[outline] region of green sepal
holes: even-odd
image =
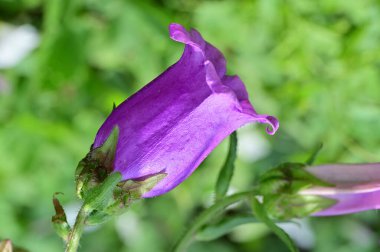
[[[91,225],[99,224],[104,222],[108,220],[114,216],[117,216],[123,213],[128,209],[129,205],[135,201],[140,199],[144,193],[148,192],[159,182],[168,174],[163,173],[159,173],[149,177],[144,180],[134,181],[135,180],[119,181],[113,188],[110,196],[108,191],[106,197],[102,204],[89,204],[93,209],[86,220],[86,224]],[[111,188],[112,186],[108,187]]]
[[[142,195],[148,192],[158,183],[168,175],[165,173],[157,173],[159,174],[152,175],[149,177],[143,180],[127,180],[123,182],[119,185],[120,189],[124,192],[127,192],[129,198],[133,200],[141,198]]]
[[[306,165],[301,163],[285,163],[265,173],[260,177],[259,188],[260,193],[263,197],[263,203],[268,214],[272,217],[279,220],[287,220],[293,218],[299,218],[308,216],[314,213],[327,208],[335,203],[335,200],[319,196],[307,195],[298,194],[299,192],[305,189],[316,186],[327,187],[333,187],[335,186],[319,179],[305,169]]]
[[[215,189],[215,195],[217,200],[219,200],[225,196],[227,192],[233,175],[234,169],[234,163],[236,159],[237,143],[237,135],[236,131],[231,134],[229,138],[230,140],[228,154],[225,162],[219,173]]]
[[[93,210],[89,215],[86,220],[85,223],[87,225],[95,225],[103,223],[109,220],[116,215],[110,215],[105,213],[101,211]]]
[[[321,180],[310,173],[305,169],[306,165],[301,163],[283,163],[277,167],[265,173],[260,177],[259,182],[259,187],[260,193],[264,195],[271,194],[282,194],[280,193],[294,194],[303,189],[308,188],[312,186],[334,186]]]
[[[104,211],[105,214],[110,215],[118,215],[124,212],[130,204],[137,200],[141,199],[144,194],[148,192],[164,178],[168,175],[165,173],[158,173],[147,178],[143,180],[131,180],[121,181],[118,185],[115,191],[114,191],[112,204],[109,205]]]
[[[84,200],[84,205],[90,209],[101,210],[105,208],[111,200],[113,196],[114,191],[118,183],[121,181],[122,177],[121,173],[117,172],[114,172],[109,175],[102,183],[95,187],[85,193],[83,198]]]
[[[122,175],[118,172],[114,172],[114,160],[118,141],[119,131],[116,125],[113,130],[103,145],[95,149],[91,148],[90,152],[86,156],[78,165],[76,172],[76,187],[78,197],[84,200],[84,207],[89,214],[86,218],[86,224],[92,225],[101,223],[116,215],[123,213],[132,202],[141,198],[143,194],[149,191],[168,174],[162,173],[154,174],[143,179],[122,181]]]
[[[275,219],[280,220],[288,220],[294,218],[301,218],[309,216],[315,213],[325,209],[335,204],[336,200],[320,196],[311,195],[293,194],[278,194],[276,195],[269,195],[265,196],[264,201],[264,206],[268,215]]]
[[[91,149],[84,159],[80,161],[76,170],[75,176],[76,184],[76,191],[79,198],[83,198],[83,196],[86,192],[91,190],[96,187],[105,180],[105,179],[114,169],[114,161],[118,139],[119,134],[119,130],[116,125],[107,139],[103,145],[95,149]]]
[[[255,197],[253,197],[252,202],[252,209],[254,214],[257,218],[259,220],[266,224],[268,228],[272,230],[284,243],[291,252],[297,252],[299,251],[293,241],[286,232],[276,225],[273,221],[268,215],[265,208],[264,207]]]
[[[67,221],[66,215],[64,210],[58,199],[57,200],[56,195],[61,193],[55,193],[53,196],[53,203],[55,211],[55,214],[56,215],[52,216],[52,221],[53,227],[57,234],[65,241],[67,241],[71,228]]]

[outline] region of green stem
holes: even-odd
[[[222,210],[226,207],[251,195],[255,192],[253,191],[249,191],[247,192],[243,192],[232,195],[224,198],[220,200],[212,206],[201,213],[195,220],[190,227],[186,231],[174,247],[173,251],[178,252],[184,252],[191,241],[196,231],[211,219],[215,216],[215,214]]]
[[[82,235],[86,220],[90,211],[86,205],[83,205],[80,210],[77,216],[74,226],[69,235],[67,244],[65,252],[77,252],[78,247],[81,236]]]

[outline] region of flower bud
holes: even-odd
[[[334,203],[334,200],[312,195],[303,195],[298,193],[302,191],[313,186],[313,185],[328,186],[329,184],[320,180],[311,174],[305,169],[305,165],[300,163],[285,163],[263,174],[260,179],[259,190],[263,198],[264,207],[271,217],[281,220],[285,220],[293,218],[298,218],[305,217],[320,210],[324,209]]]
[[[332,185],[333,186],[322,186],[316,185],[300,192],[303,195],[314,195],[334,200],[336,203],[325,209],[314,213],[315,216],[322,216],[348,214],[362,211],[380,209],[380,163],[368,163],[366,164],[331,164],[308,167],[306,169],[309,173],[321,180]]]
[[[297,217],[304,217],[309,215],[320,216],[338,215],[358,212],[367,210],[380,209],[380,163],[366,164],[334,164],[315,166],[308,166],[301,164],[286,163],[266,173],[261,177],[260,184],[260,192],[262,192],[264,204],[268,212],[274,217],[278,219],[287,219]]]

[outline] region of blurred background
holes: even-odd
[[[17,245],[39,252],[63,251],[63,243],[53,232],[50,222],[53,211],[51,200],[54,192],[64,192],[60,197],[70,217],[76,214],[80,203],[75,197],[74,172],[77,164],[89,150],[97,130],[110,112],[113,102],[119,103],[157,76],[180,57],[184,46],[169,39],[167,28],[172,21],[200,30],[204,38],[221,50],[227,59],[228,73],[240,75],[248,88],[251,100],[258,112],[274,115],[281,121],[281,128],[275,136],[266,135],[264,125],[249,126],[239,130],[239,149],[237,165],[231,191],[246,190],[252,186],[258,174],[282,162],[289,161],[302,162],[307,158],[314,146],[323,141],[324,147],[315,163],[362,162],[380,162],[380,2],[375,0],[348,1],[344,0],[259,0],[247,1],[154,0],[138,1],[116,0],[0,0],[0,238],[11,238]],[[138,202],[125,214],[104,225],[87,230],[82,240],[81,251],[131,251],[136,252],[167,251],[199,210],[210,205],[218,172],[226,154],[228,141],[224,141],[191,177],[173,191],[163,196]],[[298,224],[289,224],[286,228],[303,251],[328,252],[360,252],[379,251],[380,223],[379,213],[374,211],[346,216],[304,219]],[[248,251],[286,251],[285,246],[262,224],[246,224],[211,242],[199,240],[192,244],[189,251],[243,252]]]

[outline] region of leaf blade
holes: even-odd
[[[229,145],[229,149],[226,160],[219,173],[219,174],[215,188],[215,193],[217,201],[218,200],[222,199],[226,194],[228,190],[233,174],[234,170],[234,163],[236,159],[237,143],[237,134],[235,130],[229,137],[230,141]]]
[[[285,244],[289,250],[289,251],[294,252],[300,252],[294,243],[285,231],[276,225],[269,217],[265,211],[265,210],[262,204],[255,198],[253,198],[252,204],[252,208],[254,213],[256,217],[267,225]]]
[[[220,222],[210,225],[208,225],[199,231],[198,231],[196,235],[196,239],[199,241],[209,241],[214,240],[230,232],[235,228],[241,225],[252,223],[258,223],[257,219],[251,215],[244,214],[238,214],[240,215],[235,215],[226,217],[221,220]]]

